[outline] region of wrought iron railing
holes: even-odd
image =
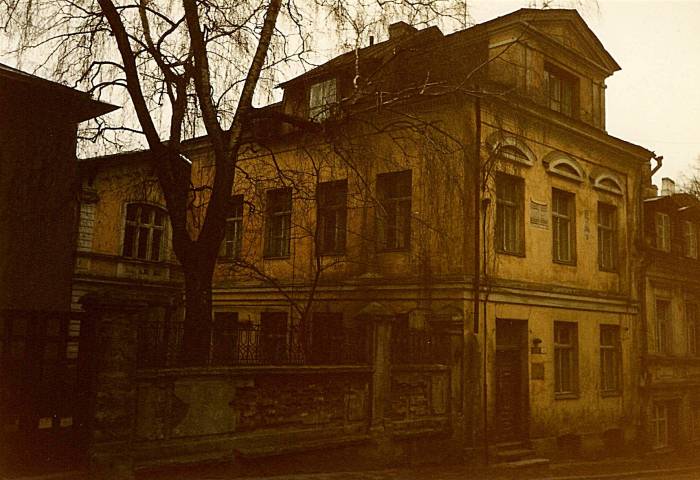
[[[424,330],[409,329],[395,331],[392,336],[391,351],[391,358],[392,364],[441,364],[448,363],[449,353],[449,344],[447,334],[437,331],[428,329]]]
[[[266,329],[259,324],[244,322],[236,322],[223,329],[216,329],[212,335],[210,365],[219,366],[250,365],[353,365],[369,363],[369,355],[366,329],[362,327],[354,328],[338,328],[331,330],[315,330],[298,325],[293,325],[281,330]],[[138,363],[141,368],[172,367],[178,366],[182,363],[184,322],[148,321],[139,325],[138,340]]]

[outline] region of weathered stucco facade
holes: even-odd
[[[642,406],[638,393],[639,256],[643,190],[650,184],[650,151],[606,134],[604,83],[619,67],[574,10],[523,10],[445,37],[436,27],[419,30],[402,23],[391,25],[389,40],[343,55],[284,84],[284,100],[267,108],[270,120],[250,128],[249,145],[240,155],[229,220],[213,287],[214,312],[209,366],[178,368],[182,323],[179,315],[152,315],[139,324],[135,456],[140,464],[207,458],[249,459],[307,453],[333,446],[373,461],[420,456],[417,451],[476,458],[486,445],[497,456],[504,442],[515,442],[548,455],[605,455],[636,438]],[[92,160],[84,164],[83,188],[94,191],[94,224],[78,261],[75,295],[106,286],[147,293],[153,308],[165,297],[176,312],[178,276],[168,247],[168,222],[158,217],[164,204],[156,189],[126,189],[126,179],[146,163],[140,154]],[[187,146],[194,187],[207,185],[213,172],[206,139],[194,139]],[[196,231],[208,196],[201,188],[192,197],[191,225]]]

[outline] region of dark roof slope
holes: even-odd
[[[4,84],[8,84],[9,88],[23,86],[36,93],[38,97],[44,97],[59,100],[71,109],[67,112],[75,120],[79,122],[103,115],[119,108],[110,104],[92,99],[89,94],[43,78],[22,71],[4,64],[0,63],[0,94],[4,94],[9,97],[14,93],[10,91],[2,92]]]

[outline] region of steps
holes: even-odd
[[[509,469],[520,469],[541,466],[545,466],[549,464],[549,459],[537,457],[535,451],[529,447],[526,442],[505,442],[496,444],[494,448],[495,453],[492,457],[494,467]]]

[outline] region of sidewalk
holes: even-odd
[[[560,462],[523,469],[511,469],[496,465],[487,467],[482,466],[470,467],[462,465],[435,465],[410,468],[404,467],[377,470],[307,473],[255,476],[240,476],[230,465],[220,464],[174,467],[136,472],[135,480],[163,480],[167,479],[198,480],[246,479],[251,480],[357,480],[491,480],[529,479],[548,480],[572,480],[595,479],[606,480],[640,478],[657,478],[672,479],[678,476],[700,479],[700,457],[690,455],[668,454],[662,455],[630,458],[620,458],[596,461],[576,461]],[[0,474],[0,480],[90,480],[89,474],[83,470],[29,477],[7,477]]]

